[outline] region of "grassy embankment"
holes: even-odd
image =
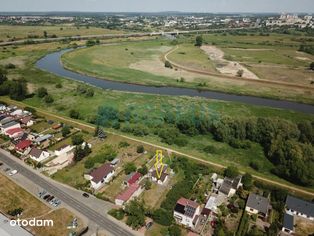
[[[94,97],[90,98],[77,94],[76,88],[79,83],[61,78],[41,71],[37,69],[33,68],[33,63],[48,51],[54,49],[62,44],[53,43],[20,47],[16,49],[9,48],[4,56],[10,57],[10,60],[16,60],[21,57],[24,58],[17,69],[10,71],[9,76],[11,78],[23,77],[29,82],[31,91],[35,91],[39,87],[43,86],[47,88],[49,93],[54,97],[55,103],[48,105],[41,99],[36,96],[26,99],[23,103],[68,117],[70,109],[76,108],[81,114],[81,119],[87,122],[95,115],[99,106],[104,105],[109,105],[122,110],[133,109],[140,116],[147,116],[147,121],[154,122],[161,122],[164,115],[167,111],[174,111],[177,115],[182,115],[193,110],[195,111],[200,110],[209,114],[226,115],[237,117],[246,117],[250,116],[265,117],[279,117],[293,121],[314,120],[313,116],[286,110],[281,110],[255,106],[251,106],[238,103],[218,101],[198,98],[158,96],[153,95],[125,93],[113,91],[107,91],[95,88],[95,93]],[[185,147],[179,147],[174,145],[169,147],[182,152],[193,155],[204,160],[208,160],[225,165],[236,164],[242,170],[261,176],[274,179],[280,182],[288,183],[269,173],[273,165],[264,156],[262,149],[259,145],[255,144],[248,150],[234,149],[226,144],[217,142],[210,136],[197,136],[189,139],[189,144]],[[165,146],[156,135],[152,134],[148,136],[140,139]],[[251,160],[256,160],[261,164],[261,169],[258,173],[248,166]],[[217,152],[212,154],[206,154],[202,149],[209,144],[217,147]],[[55,88],[57,83],[62,83],[62,88]],[[12,57],[13,50],[17,55]]]

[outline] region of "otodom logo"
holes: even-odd
[[[34,219],[24,219],[10,220],[10,225],[13,226],[27,227],[27,226],[44,227],[53,227],[54,223],[53,220],[45,220],[33,218]]]

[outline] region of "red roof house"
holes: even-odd
[[[16,151],[22,153],[20,154],[24,154],[25,151],[29,148],[30,148],[30,147],[32,143],[30,140],[24,140],[20,141],[19,143],[17,143],[15,147]]]
[[[126,202],[135,197],[139,196],[141,192],[141,186],[136,183],[133,184],[129,186],[131,187],[129,187],[118,195],[115,200],[115,204],[120,206],[124,204]]]
[[[126,185],[129,186],[133,184],[138,182],[138,181],[141,177],[142,175],[141,174],[137,172],[134,172],[130,174],[127,178],[125,182]]]
[[[18,137],[23,135],[24,133],[23,129],[19,128],[13,128],[8,130],[4,133],[7,135],[11,138],[13,138]]]

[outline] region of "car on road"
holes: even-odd
[[[43,199],[46,200],[52,195],[48,194],[44,196]]]
[[[83,193],[82,196],[86,198],[89,198],[89,194],[85,193]]]
[[[18,173],[18,171],[16,170],[12,170],[9,174],[9,176],[12,176]]]
[[[47,191],[43,190],[39,192],[38,195],[41,199],[42,198],[47,194]]]

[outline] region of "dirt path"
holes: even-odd
[[[211,60],[216,64],[216,68],[220,73],[228,75],[237,76],[238,71],[241,70],[243,71],[243,77],[250,79],[259,79],[259,77],[245,67],[239,63],[235,61],[229,61],[224,58],[224,52],[220,49],[214,46],[205,45],[200,48],[208,55],[208,56],[210,60]]]
[[[200,158],[184,153],[177,151],[173,149],[162,146],[131,137],[114,132],[106,130],[107,133],[118,136],[137,142],[151,146],[160,149],[167,151],[168,153],[172,153],[183,156],[196,161],[209,165],[222,169],[224,169],[227,167],[224,165],[220,164],[210,161],[204,160]],[[284,188],[293,192],[304,194],[310,196],[314,196],[314,192],[301,189],[295,186],[278,182],[273,180],[255,175],[252,175],[255,179],[274,185]],[[27,105],[29,107],[31,107],[37,110],[37,112],[47,116],[54,117],[60,120],[74,124],[76,124],[89,130],[93,131],[96,127],[79,121],[64,117],[58,115],[52,114],[41,109]],[[24,107],[26,106],[26,104],[8,99],[3,98],[2,101],[6,101],[9,103]]]

